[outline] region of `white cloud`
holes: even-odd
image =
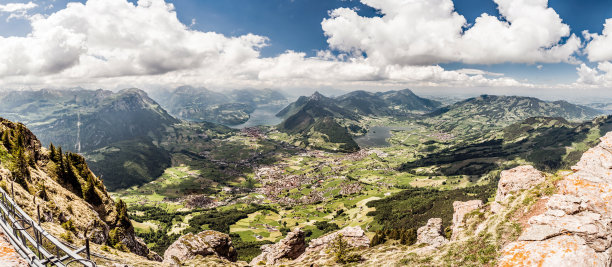
[[[600,61],[607,61],[612,60],[612,19],[607,19],[604,24],[604,28],[601,35],[599,34],[592,34],[587,31],[584,31],[583,34],[587,40],[591,40],[588,44],[585,49],[585,53],[588,55],[588,59],[593,62]]]
[[[592,68],[587,66],[586,64],[582,64],[577,68],[577,72],[579,77],[575,85],[577,86],[598,87],[612,87],[612,63],[609,61],[599,62],[596,68]]]
[[[247,35],[231,38],[213,32],[205,33],[190,30],[178,20],[172,6],[160,0],[139,1],[137,6],[123,0],[90,0],[86,4],[71,3],[64,9],[47,17],[40,15],[31,17],[32,33],[26,37],[0,38],[0,77],[4,76],[28,74],[51,74],[69,70],[66,74],[76,76],[87,75],[97,77],[135,75],[161,74],[177,70],[195,68],[219,62],[237,63],[247,58],[257,57],[259,53],[257,49],[265,45],[266,37]]]
[[[9,13],[26,11],[37,7],[38,5],[32,2],[27,2],[29,3],[16,3],[0,4],[0,12],[7,12]]]
[[[548,7],[548,0],[494,0],[504,20],[483,13],[472,26],[468,25],[464,17],[456,12],[452,0],[361,0],[362,3],[380,10],[382,17],[361,17],[353,10],[345,8],[336,9],[330,12],[330,18],[323,20],[322,27],[332,48],[351,53],[356,52],[365,52],[369,58],[379,64],[426,65],[447,62],[461,62],[473,64],[494,64],[508,62],[518,63],[557,62],[574,62],[573,54],[580,48],[580,39],[574,35],[570,35],[570,29],[553,9]],[[562,44],[563,37],[569,37],[566,42]]]
[[[381,87],[432,86],[532,86],[497,74],[476,70],[448,71],[438,65],[414,66],[392,61],[381,65],[380,59],[386,55],[370,55],[366,57],[349,53],[336,55],[330,51],[322,51],[313,57],[307,57],[305,53],[289,51],[275,57],[262,57],[259,50],[267,44],[267,37],[252,34],[230,37],[218,33],[193,30],[179,21],[173,6],[161,0],[141,0],[135,5],[124,0],[90,0],[85,3],[70,3],[66,8],[47,16],[35,15],[29,18],[33,30],[27,37],[0,37],[0,85],[21,87],[76,86],[112,88],[122,86],[171,86],[189,84],[214,88],[257,87],[306,87],[329,86],[339,88],[355,88],[359,86]],[[443,14],[450,12],[448,6],[444,9],[430,12]],[[396,44],[390,44],[387,49],[397,49]]]

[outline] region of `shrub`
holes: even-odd
[[[362,259],[360,255],[352,252],[353,249],[349,246],[348,242],[343,238],[342,234],[338,234],[332,242],[330,249],[330,253],[333,255],[334,259],[337,263],[343,264],[355,262],[359,262]]]
[[[73,232],[75,231],[75,227],[74,227],[72,219],[70,219],[65,222],[61,224],[62,228],[63,228],[68,231]]]

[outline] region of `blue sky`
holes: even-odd
[[[321,23],[325,19],[330,19],[330,12],[343,7],[352,8],[360,17],[369,18],[383,15],[378,10],[357,0],[185,0],[165,0],[174,5],[176,15],[181,23],[196,31],[220,33],[228,38],[244,36],[250,33],[267,38],[266,46],[255,49],[260,52],[260,58],[274,58],[284,54],[289,50],[305,53],[307,58],[317,56],[317,51],[328,50],[334,55],[350,53],[349,49],[338,48],[352,40],[344,40],[334,46],[327,43],[331,34],[326,35]],[[528,83],[533,85],[572,84],[579,78],[577,68],[581,62],[587,67],[603,74],[603,69],[597,69],[598,64],[607,60],[590,61],[582,49],[571,55],[579,62],[549,62],[539,59],[521,59],[513,63],[507,63],[508,56],[496,61],[490,61],[469,58],[465,59],[445,58],[441,60],[429,59],[424,62],[415,62],[413,58],[420,58],[420,54],[399,63],[399,65],[424,65],[439,66],[448,71],[467,69],[476,69],[491,73],[499,73],[520,83]],[[609,1],[599,0],[548,0],[548,7],[552,8],[583,44],[586,44],[582,32],[586,30],[592,33],[600,34],[604,28],[605,19],[612,18],[612,5]],[[503,22],[496,3],[491,0],[453,0],[454,10],[465,18],[469,25],[466,30],[474,24],[476,19],[484,13],[497,17]],[[9,18],[10,12],[0,12],[0,36],[7,37],[12,36],[26,38],[33,31],[30,22],[25,17]],[[74,1],[58,0],[32,0],[38,6],[27,11],[28,16],[35,14],[49,15],[66,8],[67,3]],[[0,0],[0,5],[12,3],[28,3],[30,0]],[[369,59],[368,53],[374,54],[372,47],[359,47]],[[558,40],[560,45],[568,41],[567,35]],[[332,34],[339,34],[337,29],[327,30]],[[386,2],[383,0],[372,0],[372,2]],[[132,4],[137,5],[137,1],[129,0]],[[366,36],[363,40],[376,37]],[[392,57],[387,56],[385,60],[389,61]],[[380,78],[367,78],[373,81]]]

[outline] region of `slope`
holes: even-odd
[[[498,129],[531,117],[543,116],[544,117],[561,117],[571,121],[582,121],[590,119],[602,114],[594,109],[582,106],[571,104],[565,101],[546,102],[532,97],[482,95],[478,97],[468,99],[440,109],[429,114],[423,121],[424,124],[431,126],[439,130],[452,133],[459,136],[479,135],[493,129]]]
[[[78,155],[70,152],[65,153],[53,147],[48,150],[42,147],[40,141],[22,124],[17,124],[0,118],[0,136],[2,136],[0,146],[0,185],[7,192],[14,192],[14,199],[22,209],[35,218],[36,205],[40,204],[42,225],[50,233],[65,240],[65,242],[81,246],[86,234],[94,244],[94,251],[101,253],[102,246],[115,247],[119,253],[131,252],[127,258],[140,258],[135,255],[143,256],[139,259],[146,262],[146,258],[160,261],[159,255],[150,252],[144,243],[135,237],[133,227],[127,215],[125,203],[113,201],[109,196],[101,180],[90,171],[84,159]]]

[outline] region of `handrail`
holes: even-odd
[[[21,257],[27,260],[30,266],[42,267],[51,266],[65,267],[72,263],[77,263],[87,267],[96,267],[96,265],[91,259],[82,257],[77,253],[85,251],[87,255],[90,255],[89,246],[75,251],[65,245],[55,237],[44,230],[40,224],[40,217],[36,224],[28,214],[19,207],[5,190],[0,187],[0,226],[8,238],[7,238]]]

